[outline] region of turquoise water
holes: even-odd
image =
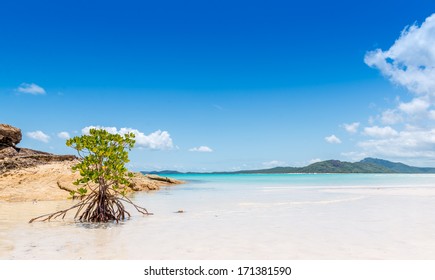
[[[182,180],[194,183],[212,183],[239,184],[244,185],[251,184],[259,186],[278,185],[285,185],[289,187],[306,186],[317,186],[321,187],[328,186],[390,186],[398,187],[403,186],[435,186],[435,174],[169,174],[165,176]]]
[[[242,174],[227,174],[223,175],[205,174],[171,174],[166,176],[185,181],[186,184],[168,188],[153,194],[152,200],[148,195],[138,193],[135,197],[136,200],[147,205],[160,202],[154,197],[160,197],[165,200],[170,200],[167,204],[182,208],[192,208],[196,211],[201,211],[206,208],[230,211],[237,209],[242,205],[269,205],[278,204],[287,205],[305,203],[326,203],[337,200],[342,201],[358,199],[379,193],[390,193],[394,195],[401,190],[416,195],[423,190],[427,192],[435,191],[435,175],[431,174],[426,175],[402,174],[256,174],[252,175]],[[280,208],[276,206],[273,210]]]
[[[164,190],[154,195],[159,196],[171,195],[176,199],[172,204],[181,206],[185,199],[200,198],[200,202],[206,201],[209,205],[218,202],[230,208],[229,204],[239,205],[241,203],[284,203],[319,202],[337,199],[355,199],[355,193],[376,190],[392,191],[396,189],[415,189],[417,193],[419,189],[435,189],[435,175],[431,174],[426,175],[402,174],[253,174],[227,174],[223,175],[205,174],[171,174],[166,176],[186,181],[186,184]],[[136,198],[140,200],[144,197],[138,194]]]
[[[146,208],[155,215],[144,217],[131,209],[132,219],[119,224],[94,225],[73,223],[69,220],[61,222],[27,224],[29,218],[71,205],[70,201],[27,203],[0,203],[0,258],[7,259],[435,259],[435,175],[365,174],[301,174],[235,175],[178,174],[167,176],[187,181],[186,184],[166,187],[156,192],[133,194],[132,201]],[[117,248],[112,248],[111,243],[117,243]]]

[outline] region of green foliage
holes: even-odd
[[[139,212],[146,215],[150,215],[146,209],[136,205],[126,196],[126,189],[130,184],[129,179],[134,176],[126,169],[125,164],[129,162],[128,153],[134,146],[135,142],[133,133],[129,133],[122,136],[117,134],[112,134],[104,130],[91,129],[88,135],[79,136],[67,140],[66,145],[77,150],[80,158],[80,162],[72,167],[73,171],[79,172],[82,177],[73,183],[78,187],[77,190],[69,192],[72,198],[79,197],[81,201],[75,205],[65,210],[58,211],[54,213],[34,218],[30,222],[41,219],[45,221],[59,217],[65,217],[66,213],[73,209],[77,209],[75,219],[84,222],[100,222],[119,221],[130,215],[124,207],[123,202],[129,203]]]
[[[301,173],[391,173],[391,171],[386,168],[372,164],[368,163],[356,162],[354,163],[335,160],[328,160],[326,161],[318,162],[302,168],[300,168]]]
[[[112,134],[104,130],[91,129],[88,135],[78,136],[67,140],[66,145],[77,150],[82,161],[73,167],[73,170],[79,172],[82,177],[73,183],[78,186],[85,185],[90,186],[93,184],[99,185],[101,189],[110,187],[115,191],[129,184],[129,178],[133,176],[124,165],[129,162],[128,153],[134,146],[135,142],[133,133],[129,133],[122,136],[118,134]],[[84,196],[87,192],[86,188],[81,187],[76,190],[80,196]]]
[[[385,160],[373,158],[365,158],[365,159],[360,162],[363,163],[369,163],[373,164],[387,168],[392,172],[401,173],[416,173],[414,174],[423,173],[435,173],[435,168],[419,167],[409,166],[399,162],[392,162]]]
[[[303,167],[277,167],[269,169],[257,170],[239,171],[234,173],[250,174],[248,173],[268,174],[291,173],[395,173],[395,171],[381,165],[369,162],[362,161],[353,163],[349,162],[344,162],[336,160],[328,160],[311,164],[307,166]]]

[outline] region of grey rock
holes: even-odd
[[[72,161],[77,160],[77,157],[72,155],[57,155],[25,148],[20,148],[15,146],[21,141],[22,137],[21,129],[5,124],[0,124],[0,174],[4,173],[11,170],[36,166],[42,164],[46,164],[55,162]]]
[[[7,147],[15,147],[22,140],[22,136],[21,129],[5,124],[0,124],[0,149]]]

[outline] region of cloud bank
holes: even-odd
[[[421,26],[413,25],[404,29],[399,37],[389,50],[383,51],[380,49],[368,52],[365,57],[365,62],[368,66],[376,68],[380,70],[382,74],[389,78],[394,83],[403,86],[411,92],[416,94],[417,98],[430,97],[435,96],[435,81],[433,78],[435,75],[435,14],[431,14]]]
[[[372,137],[379,138],[384,138],[393,137],[398,135],[398,132],[389,126],[383,127],[375,126],[371,126],[373,127],[368,127],[364,128],[364,134],[365,134]]]
[[[147,135],[140,131],[136,129],[130,128],[120,128],[119,130],[115,127],[90,126],[81,129],[83,134],[89,134],[90,129],[103,129],[110,133],[115,134],[120,134],[122,135],[128,133],[132,133],[135,135],[136,145],[145,148],[153,150],[167,150],[174,149],[173,141],[169,133],[165,131],[158,130]]]
[[[430,158],[435,156],[435,53],[435,14],[431,14],[420,26],[415,24],[405,28],[400,36],[388,50],[377,49],[367,53],[364,60],[367,65],[378,70],[394,84],[406,88],[412,95],[411,99],[407,101],[398,100],[395,107],[384,110],[377,119],[385,126],[364,127],[363,134],[370,138],[357,143],[367,154],[392,157],[407,158]]]

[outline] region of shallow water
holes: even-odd
[[[0,203],[0,259],[7,259],[435,259],[435,175],[379,175],[290,174],[286,175],[176,175],[170,176],[189,181],[187,184],[169,187],[155,193],[137,193],[132,199],[138,204],[147,207],[154,215],[145,217],[132,210],[133,218],[120,224],[97,225],[74,223],[69,216],[65,221],[27,224],[30,218],[67,207],[72,201],[25,203]],[[179,215],[178,210],[185,211]]]

